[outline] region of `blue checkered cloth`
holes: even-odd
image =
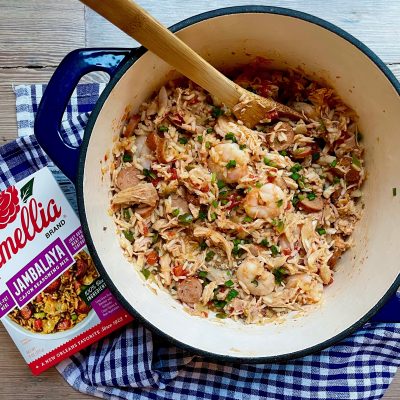
[[[381,398],[400,364],[400,323],[369,323],[356,333],[338,344],[319,353],[286,363],[253,365],[217,363],[192,355],[171,345],[155,335],[135,321],[120,331],[115,333],[59,364],[57,368],[70,385],[82,392],[109,399],[241,399],[360,399],[364,400]],[[0,188],[19,180],[50,162],[32,136],[26,136],[0,148]],[[74,95],[63,125],[71,143],[80,143],[83,125],[102,87],[95,83],[78,89]],[[35,112],[43,89],[42,85],[21,85],[15,87],[17,98],[17,120],[20,134],[31,135]]]

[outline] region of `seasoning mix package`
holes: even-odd
[[[44,168],[0,193],[0,319],[19,349],[32,371],[36,375],[129,322],[133,319],[121,306],[109,290],[97,270],[87,250],[78,218],[62,192],[49,169]]]

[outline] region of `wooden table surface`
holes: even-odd
[[[63,56],[73,49],[85,47],[131,47],[137,44],[76,0],[53,1],[49,0],[0,0],[0,145],[16,137],[15,99],[12,89],[12,83],[39,83],[48,81]],[[170,25],[195,14],[220,7],[251,3],[287,7],[310,13],[330,21],[346,30],[362,41],[380,56],[400,80],[400,0],[278,0],[261,1],[243,0],[216,0],[212,2],[204,0],[139,0],[139,2],[166,25]],[[1,325],[0,330],[0,399],[46,399],[53,400],[90,398],[74,391],[67,385],[54,368],[39,377],[33,377],[12,341]],[[400,400],[400,373],[384,396],[384,400]]]

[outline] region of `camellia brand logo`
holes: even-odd
[[[33,186],[33,178],[21,188],[19,197],[17,188],[12,186],[0,193],[0,268],[30,242],[34,240],[35,236],[61,216],[61,207],[58,207],[54,199],[51,199],[45,207],[41,202],[37,202],[34,198],[28,199],[32,196]],[[17,219],[18,215],[20,219],[19,227],[14,230],[13,234],[3,239],[1,234],[8,225],[12,223]],[[19,204],[22,200],[22,205]]]

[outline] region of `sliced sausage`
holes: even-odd
[[[57,330],[61,331],[66,330],[70,328],[72,324],[71,320],[66,319],[62,319],[57,325]]]
[[[138,169],[133,166],[128,166],[126,167],[121,169],[116,178],[116,185],[120,190],[124,190],[128,188],[132,187],[140,183],[140,178],[138,177],[141,173]]]
[[[20,313],[23,319],[28,320],[30,319],[33,313],[33,309],[31,305],[29,304],[25,306],[20,310]]]
[[[59,288],[61,284],[61,278],[58,278],[50,284],[50,285],[45,288],[43,292],[46,293],[52,294],[52,293],[56,292]]]
[[[199,302],[201,297],[203,288],[201,283],[199,279],[195,278],[189,278],[185,280],[178,283],[178,289],[177,291],[178,297],[183,303],[192,304]]]
[[[361,177],[360,171],[355,169],[351,167],[345,176],[345,180],[350,184],[359,182]]]
[[[285,122],[279,122],[275,125],[274,129],[275,133],[275,138],[273,142],[272,141],[271,146],[274,150],[279,151],[285,150],[293,144],[295,134],[293,129],[289,123]],[[280,141],[278,137],[281,131],[283,133],[286,135],[286,140],[282,141]]]
[[[320,198],[316,198],[313,200],[305,199],[299,201],[299,208],[307,212],[313,213],[314,212],[318,212],[322,210],[324,205],[323,200]]]
[[[83,300],[79,300],[78,304],[77,309],[76,309],[79,314],[85,314],[89,313],[90,309],[90,305],[89,307]]]
[[[76,262],[76,278],[80,279],[83,278],[86,273],[88,268],[88,264],[86,260],[80,259],[79,258]]]

